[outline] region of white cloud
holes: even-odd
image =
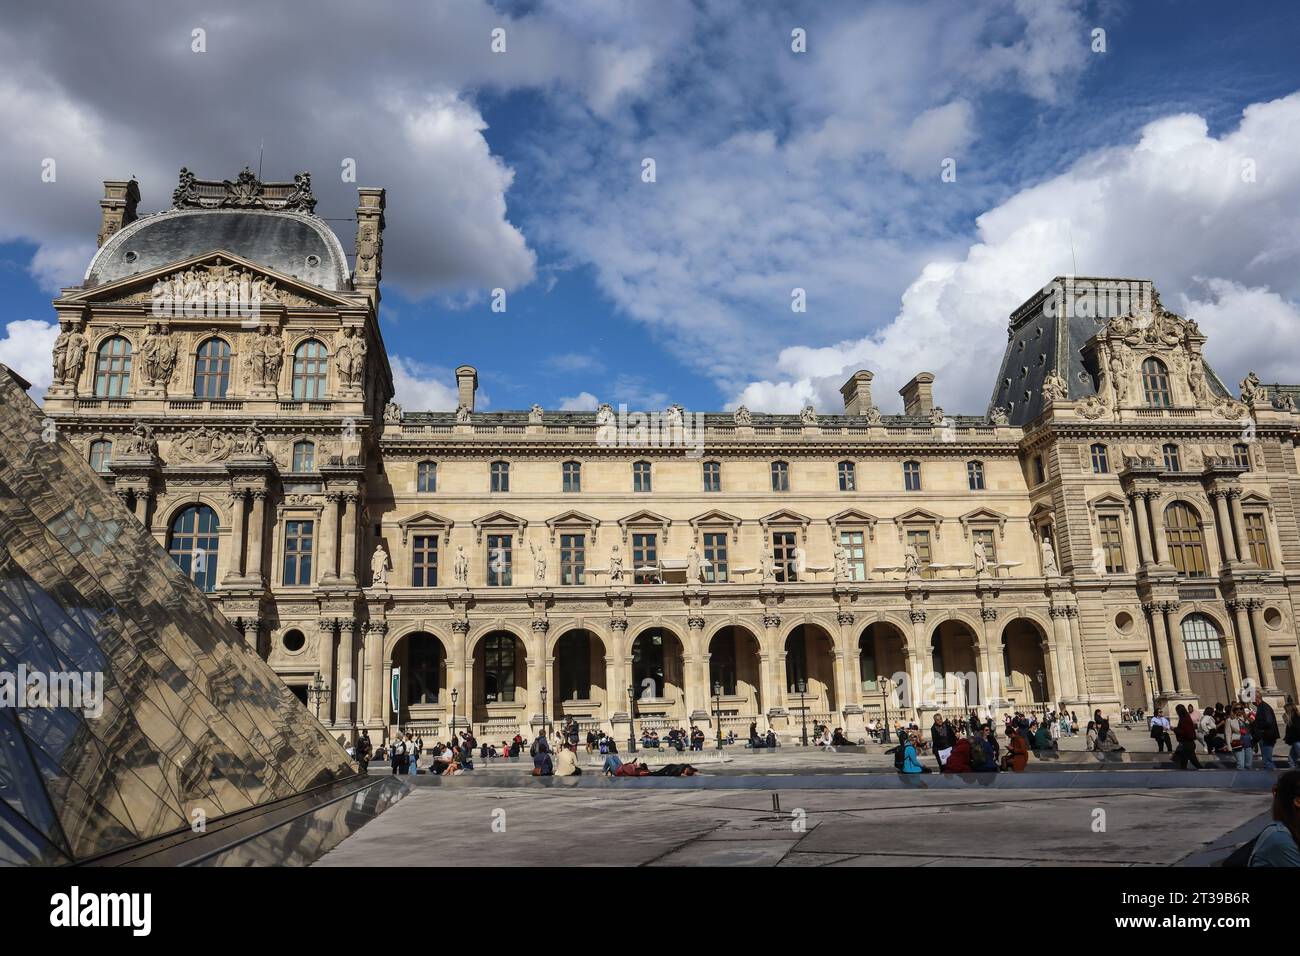
[[[560,411],[593,411],[597,409],[600,403],[596,396],[589,392],[583,391],[577,395],[560,399]]]
[[[417,411],[454,411],[458,405],[458,394],[454,384],[454,372],[426,365],[410,358],[394,354],[390,358],[395,394],[394,400],[406,409]],[[476,396],[475,406],[488,404],[481,390]]]
[[[37,320],[15,320],[6,324],[4,337],[0,339],[0,362],[6,365],[33,384],[29,394],[38,401],[42,399],[45,388],[52,382],[52,350],[59,331],[56,323]]]
[[[794,346],[781,351],[776,363],[781,375],[738,387],[734,401],[788,410],[810,392],[824,409],[839,407],[838,385],[857,367],[874,370],[873,396],[887,412],[902,407],[895,393],[916,371],[936,372],[935,397],[950,411],[981,413],[986,407],[1003,350],[1008,313],[1054,276],[1072,272],[1076,256],[1080,274],[1154,279],[1168,307],[1184,309],[1208,334],[1207,357],[1226,381],[1234,385],[1252,362],[1264,377],[1300,380],[1300,269],[1300,166],[1293,161],[1300,144],[1300,98],[1299,94],[1246,108],[1239,127],[1216,138],[1209,135],[1204,118],[1190,115],[1171,116],[1146,125],[1136,143],[1105,148],[1082,157],[1064,173],[1022,191],[978,218],[978,239],[961,258],[934,259],[923,268],[902,297],[902,307],[887,326],[867,336],[820,347]],[[1243,179],[1243,162],[1254,162],[1255,180]]]

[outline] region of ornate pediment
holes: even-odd
[[[1099,380],[1096,396],[1079,410],[1085,418],[1098,419],[1113,409],[1147,403],[1142,380],[1143,363],[1153,358],[1164,367],[1168,382],[1170,404],[1205,407],[1215,402],[1215,393],[1201,352],[1206,339],[1194,321],[1165,310],[1157,293],[1153,293],[1149,304],[1110,319],[1088,342],[1084,349],[1091,354]]]
[[[833,537],[838,540],[837,534],[840,527],[866,527],[869,537],[874,540],[874,534],[875,526],[878,520],[875,516],[856,508],[848,508],[829,517],[827,521],[831,528]]]
[[[234,440],[228,435],[216,429],[205,427],[199,427],[186,432],[172,441],[170,457],[173,461],[204,464],[219,461],[228,457],[234,446]]]
[[[940,535],[940,531],[944,518],[940,515],[927,509],[915,507],[893,518],[899,541],[903,540],[904,532],[909,525],[913,526],[922,525],[933,527],[937,539]]]
[[[554,544],[557,530],[578,529],[588,529],[592,534],[594,543],[601,522],[596,518],[576,510],[568,510],[561,514],[548,519],[545,522],[549,530],[551,543]]]
[[[481,543],[485,529],[490,531],[499,530],[514,530],[521,534],[526,529],[528,521],[503,510],[496,510],[489,514],[476,519],[472,523],[476,532],[476,543]]]
[[[999,531],[999,538],[1004,537],[1006,524],[1008,516],[990,508],[981,506],[960,516],[959,520],[962,527],[964,537],[968,537],[971,525],[983,525],[996,524]]]
[[[407,543],[409,530],[441,530],[449,535],[455,522],[426,509],[397,521],[401,532],[403,546]]]
[[[234,180],[202,180],[186,168],[180,169],[178,185],[172,196],[172,208],[244,208],[286,210],[313,213],[317,201],[312,192],[311,173],[306,171],[296,174],[292,182],[261,182],[247,165]]]

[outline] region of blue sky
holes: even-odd
[[[1299,352],[1275,344],[1297,331],[1300,114],[1299,14],[1292,3],[1148,2],[694,3],[595,2],[465,3],[376,5],[390,28],[367,33],[343,3],[304,23],[286,12],[279,28],[297,38],[291,46],[250,32],[260,7],[236,3],[216,22],[203,4],[183,2],[163,17],[132,3],[112,26],[69,27],[46,8],[0,26],[0,90],[23,130],[0,168],[1,361],[34,371],[46,360],[51,291],[83,270],[97,224],[98,181],[136,173],[149,212],[164,206],[181,164],[214,178],[230,177],[265,142],[267,179],[312,169],[324,216],[351,215],[351,185],[332,182],[341,157],[355,157],[363,184],[389,187],[383,329],[406,408],[449,407],[456,364],[476,364],[488,408],[593,407],[596,400],[645,407],[795,409],[809,401],[833,411],[837,387],[855,367],[877,372],[877,402],[894,411],[897,388],[922,367],[937,372],[936,397],[952,411],[980,413],[992,388],[1007,312],[1055,274],[1072,270],[1154,277],[1167,305],[1201,320],[1211,360],[1233,382],[1251,366],[1267,377],[1300,381]],[[137,65],[121,78],[77,52],[118,43]],[[61,185],[43,191],[31,172],[45,155],[61,159]],[[205,53],[188,50],[194,24],[208,31]],[[490,311],[489,291],[507,289],[507,312]],[[791,29],[807,30],[807,53],[791,52]],[[506,29],[506,53],[488,50],[493,28]],[[793,288],[807,291],[808,312],[790,311]],[[1249,183],[1229,181],[1245,160],[1257,170]],[[656,160],[657,182],[641,182],[641,160]],[[940,180],[942,160],[956,160],[956,182]],[[1105,29],[1105,53],[1091,51],[1093,29]],[[349,249],[353,224],[335,222]]]

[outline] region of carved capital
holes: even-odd
[[[389,624],[385,621],[367,621],[363,626],[365,633],[373,633],[383,635],[387,633],[389,629]]]
[[[837,612],[837,621],[840,625],[845,626],[852,625],[855,620],[855,616],[853,612],[840,610],[842,611]]]
[[[763,620],[764,627],[773,629],[781,627],[781,617],[776,614],[769,613],[764,615]]]
[[[698,616],[692,616],[687,618],[687,625],[690,630],[703,630],[706,625],[706,622],[705,618]]]
[[[623,632],[627,630],[629,622],[626,618],[612,618],[609,623],[609,627],[614,631]]]
[[[319,630],[323,633],[328,633],[332,634],[335,630],[337,626],[337,620],[328,618],[319,620],[318,623]]]
[[[536,618],[531,621],[531,627],[534,632],[543,634],[548,631],[550,626],[549,621],[543,618]]]
[[[451,628],[454,633],[463,635],[468,633],[470,627],[470,623],[468,620],[460,619],[454,619],[451,623]]]
[[[980,610],[981,619],[986,622],[993,622],[997,620],[999,613],[997,608],[989,606],[983,606]]]
[[[924,623],[927,618],[927,612],[923,609],[913,609],[909,611],[909,618],[913,624]]]

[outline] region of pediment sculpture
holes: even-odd
[[[199,427],[184,434],[172,444],[173,456],[176,460],[199,463],[208,463],[224,459],[231,453],[233,441],[221,431],[206,427]]]

